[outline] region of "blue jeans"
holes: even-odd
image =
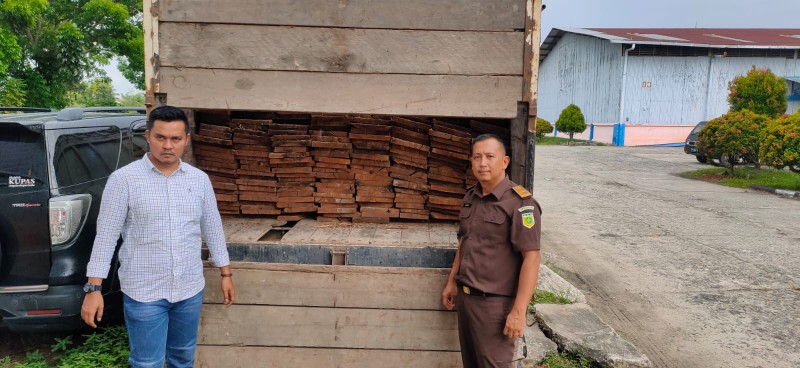
[[[193,367],[203,293],[202,291],[192,297],[175,303],[171,303],[164,299],[145,303],[139,302],[123,294],[124,315],[129,338],[131,352],[129,359],[130,366],[136,368],[162,368],[166,357],[167,367],[173,368]]]

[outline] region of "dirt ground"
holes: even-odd
[[[543,206],[543,247],[546,259],[562,270],[567,279],[586,293],[589,303],[604,320],[641,349],[659,367],[800,367],[800,201],[754,191],[726,187],[706,182],[679,178],[676,173],[709,167],[696,162],[694,157],[683,153],[681,148],[583,147],[537,146],[534,195]]]
[[[0,329],[0,359],[10,357],[12,362],[20,362],[24,361],[27,353],[38,350],[50,361],[54,355],[51,351],[52,345],[56,342],[56,338],[62,339],[68,336],[72,336],[72,341],[80,341],[82,338],[81,331],[72,333],[68,332],[28,333],[18,333],[12,332],[6,329]]]

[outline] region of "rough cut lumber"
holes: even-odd
[[[317,308],[245,305],[235,304],[231,306],[204,304],[202,310],[201,328],[198,337],[198,345],[243,345],[304,347],[406,350],[459,351],[459,346],[455,313],[442,311],[390,310],[335,308]]]
[[[517,116],[517,102],[521,94],[522,78],[517,76],[467,76],[445,75],[376,74],[323,73],[309,72],[220,70],[189,68],[161,67],[159,71],[160,78],[159,91],[166,94],[170,104],[188,108],[254,110],[323,111],[327,113],[366,113],[404,115],[435,115],[512,118]]]
[[[462,366],[460,353],[456,352],[350,349],[287,348],[283,347],[238,347],[198,345],[197,350],[197,363],[199,367],[251,368],[253,367],[270,368],[299,367],[331,367],[335,366],[353,368],[374,368],[379,361],[381,368],[434,367],[458,367]]]
[[[272,0],[267,7],[261,1],[243,0],[232,0],[221,2],[217,0],[196,0],[189,2],[182,0],[160,0],[158,10],[159,22],[182,22],[260,24],[299,26],[365,28],[412,29],[471,30],[506,31],[525,29],[525,18],[523,14],[526,4],[525,0],[481,0],[466,2],[459,0],[448,0],[432,2],[427,0],[408,0],[400,2],[395,0],[359,0],[343,2],[333,2],[325,0]],[[520,44],[520,54],[514,57],[521,58],[523,51]]]
[[[524,32],[411,31],[407,30],[328,28],[182,23],[164,22],[159,30],[162,43],[160,57],[161,66],[249,70],[275,70],[392,74],[523,75],[523,59],[519,55]]]

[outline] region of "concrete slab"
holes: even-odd
[[[554,342],[545,336],[538,326],[535,320],[535,315],[528,313],[528,326],[525,332],[525,338],[518,341],[514,359],[517,363],[515,368],[538,368],[546,355],[556,352],[558,347]]]
[[[652,367],[651,361],[629,342],[623,339],[609,326],[593,313],[591,307],[585,304],[557,305],[537,305],[536,312],[536,318],[545,334],[551,338],[561,349],[582,355],[596,362],[603,367]]]

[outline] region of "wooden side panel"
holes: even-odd
[[[249,368],[253,367],[270,368],[301,367],[337,367],[360,368],[374,368],[377,364],[382,368],[401,368],[414,367],[437,368],[452,368],[461,367],[461,358],[459,352],[413,351],[346,349],[287,348],[283,347],[250,347],[204,346],[197,346],[196,363],[199,367],[206,368],[224,367],[231,368]]]
[[[146,105],[148,114],[156,106],[155,93],[158,93],[158,79],[157,81],[159,48],[158,41],[158,26],[159,24],[157,16],[158,12],[157,7],[152,3],[157,0],[143,0],[143,6],[142,21],[143,25],[145,58],[144,62],[145,74]]]
[[[367,267],[325,267],[331,272],[315,272],[321,269],[317,266],[301,266],[295,269],[240,269],[237,262],[235,279],[237,287],[236,304],[295,306],[425,310],[443,310],[439,294],[446,282],[448,270],[436,269],[401,269],[406,272],[394,273],[381,272],[381,268]],[[222,296],[217,283],[208,282],[204,294],[204,303],[222,303]],[[206,269],[206,280],[215,280],[219,278],[218,269]]]
[[[160,69],[160,91],[167,94],[167,104],[189,108],[306,112],[351,113],[413,115],[512,118],[516,116],[517,102],[521,96],[522,78],[517,76],[467,76],[325,73],[273,71],[248,71],[164,67]]]
[[[307,26],[408,29],[480,30],[501,31],[525,29],[525,0],[439,0],[435,1],[423,0],[355,0],[341,1],[319,0],[225,0],[160,0],[160,17],[162,21]]]
[[[230,307],[205,304],[202,309],[198,345],[271,346],[402,350],[459,351],[456,317],[455,312],[364,309],[234,305]]]
[[[225,69],[371,73],[480,75],[522,75],[523,69],[522,47],[524,34],[520,32],[469,32],[323,28],[184,23],[162,22],[160,26],[161,66],[170,66]]]

